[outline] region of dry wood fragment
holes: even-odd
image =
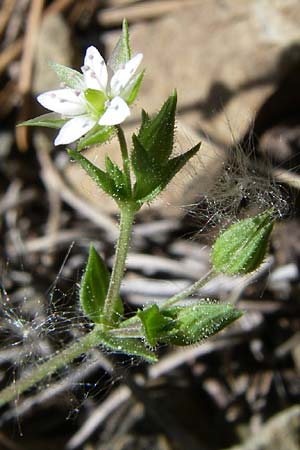
[[[29,13],[25,36],[23,43],[23,52],[21,61],[19,81],[19,91],[23,98],[24,102],[21,108],[20,115],[20,123],[27,118],[28,101],[25,97],[30,90],[32,77],[32,72],[35,48],[44,4],[44,0],[32,0]],[[28,131],[27,127],[21,127],[16,129],[16,139],[18,147],[21,151],[26,151],[28,148]]]
[[[11,62],[12,61],[17,58],[22,50],[23,46],[23,39],[19,38],[10,45],[3,50],[0,54],[0,74],[2,73]]]
[[[44,0],[32,0],[27,23],[25,38],[23,45],[24,45],[22,57],[21,62],[19,82],[19,90],[24,96],[29,90],[31,85],[32,65],[33,65],[34,53],[37,40],[38,31],[40,24],[44,2]]]
[[[7,23],[8,23],[9,20],[14,8],[16,1],[17,0],[4,0],[2,7],[0,11],[0,38],[1,38]]]
[[[67,445],[67,449],[71,450],[76,448],[83,444],[86,440],[99,426],[114,410],[118,408],[131,397],[131,393],[130,389],[126,386],[120,386],[112,392],[112,393],[107,399],[102,402],[100,406],[95,409],[90,415],[88,419],[78,431],[73,436]]]
[[[199,3],[199,0],[186,0],[183,2],[180,0],[165,0],[157,1],[156,0],[126,5],[114,8],[109,8],[101,11],[98,16],[99,23],[103,26],[107,26],[107,27],[119,25],[125,16],[129,22],[130,22],[148,19],[153,19],[161,16],[161,15],[169,13],[177,9]]]
[[[45,14],[57,14],[61,12],[72,4],[75,0],[56,0],[51,3],[50,4],[45,11]]]

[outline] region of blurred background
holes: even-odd
[[[107,59],[118,38],[123,17],[129,20],[132,52],[143,52],[146,72],[140,95],[125,126],[128,139],[138,127],[141,107],[151,114],[157,110],[174,88],[178,89],[177,153],[202,140],[200,156],[178,175],[166,192],[137,216],[122,293],[129,313],[148,302],[162,301],[196,280],[209,269],[210,246],[219,229],[236,219],[273,206],[280,217],[271,238],[270,254],[259,271],[245,278],[218,277],[198,293],[198,297],[236,303],[245,313],[242,319],[214,339],[185,349],[161,348],[159,362],[151,366],[121,355],[109,356],[100,348],[79,359],[0,412],[0,450],[70,449],[95,450],[300,450],[300,327],[299,272],[300,239],[298,194],[299,186],[300,110],[300,5],[298,0],[31,0],[3,0],[0,4],[0,289],[0,388],[23,375],[40,360],[50,355],[84,333],[89,326],[79,309],[78,287],[91,241],[111,267],[117,228],[116,208],[86,177],[80,168],[70,162],[63,147],[53,148],[54,129],[16,128],[16,124],[45,112],[36,101],[37,94],[59,86],[56,76],[47,65],[49,60],[79,69],[87,46],[95,45]],[[85,154],[100,166],[106,152],[118,162],[118,148],[113,140],[107,145],[86,150]]]

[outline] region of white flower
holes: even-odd
[[[130,114],[130,110],[126,100],[130,91],[132,79],[143,57],[141,53],[138,54],[117,69],[110,77],[104,60],[98,50],[91,45],[87,50],[84,60],[84,64],[81,69],[83,76],[78,73],[81,77],[75,89],[70,87],[46,92],[38,96],[37,99],[42,106],[56,113],[61,114],[63,118],[69,119],[62,127],[54,142],[55,145],[68,144],[77,140],[89,131],[97,124],[104,126],[111,126],[119,124],[125,120]]]

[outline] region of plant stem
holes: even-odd
[[[108,325],[113,324],[113,318],[122,280],[124,275],[125,265],[129,245],[132,226],[135,212],[135,208],[131,205],[126,204],[121,207],[120,226],[120,232],[115,255],[115,261],[105,302],[104,309],[104,316]]]
[[[161,309],[171,306],[182,300],[183,300],[195,293],[195,292],[201,288],[215,276],[215,274],[213,270],[211,270],[200,279],[193,284],[184,289],[178,293],[171,297],[161,305]]]
[[[125,137],[122,127],[118,125],[116,126],[117,132],[117,134],[120,146],[122,156],[123,164],[123,169],[126,177],[128,193],[131,194],[132,190],[131,184],[130,167],[130,160],[128,152],[127,145]]]
[[[27,373],[24,377],[8,386],[0,392],[0,406],[4,405],[10,401],[16,399],[25,391],[38,383],[38,382],[54,373],[61,368],[65,366],[84,353],[101,343],[101,331],[99,327],[96,327],[90,332],[82,337],[59,353],[35,368],[31,373]]]

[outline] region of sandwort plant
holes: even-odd
[[[38,102],[51,112],[26,122],[20,125],[52,127],[59,130],[54,145],[70,145],[67,151],[71,160],[78,163],[101,189],[116,202],[120,214],[119,235],[111,274],[103,260],[91,244],[88,259],[80,284],[80,303],[83,313],[91,324],[89,331],[51,357],[43,361],[28,373],[0,393],[0,406],[17,398],[24,392],[93,348],[99,346],[111,352],[119,352],[141,358],[151,363],[157,360],[156,349],[162,344],[185,346],[198,343],[218,332],[240,317],[242,313],[232,305],[207,300],[199,301],[187,306],[178,306],[179,302],[195,293],[212,278],[221,273],[233,275],[246,274],[257,269],[264,259],[275,216],[273,208],[267,208],[258,215],[236,222],[220,234],[213,246],[211,256],[211,269],[207,275],[159,305],[154,303],[138,311],[129,318],[124,317],[120,288],[124,273],[127,254],[130,244],[132,226],[136,215],[144,204],[153,201],[183,167],[200,149],[200,143],[181,154],[174,155],[174,138],[177,95],[174,90],[157,113],[151,117],[142,109],[140,129],[132,137],[129,149],[121,125],[130,115],[130,107],[137,97],[145,72],[139,69],[143,56],[140,52],[132,57],[127,23],[124,19],[121,36],[107,64],[95,47],[91,46],[86,51],[81,72],[69,68],[56,63],[49,64],[63,84],[63,88],[43,93],[37,97]],[[115,164],[107,154],[105,158],[105,168],[99,168],[84,156],[84,150],[92,145],[104,143],[111,139],[118,139],[122,160],[122,168]]]

